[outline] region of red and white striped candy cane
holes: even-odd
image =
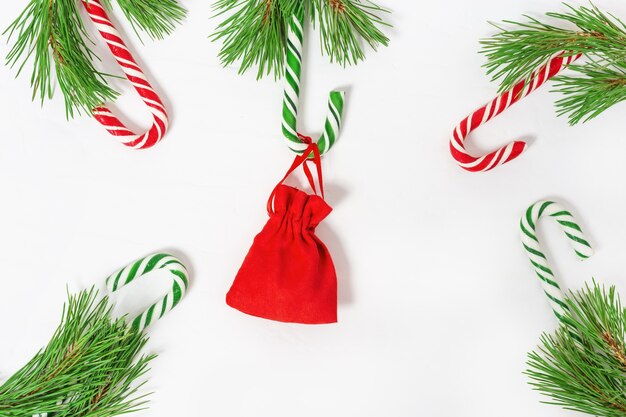
[[[462,168],[472,172],[484,172],[506,163],[518,157],[526,148],[526,143],[522,141],[515,141],[495,151],[481,157],[474,157],[466,151],[464,142],[472,131],[501,113],[512,105],[538,88],[568,65],[580,57],[582,55],[574,55],[566,56],[562,53],[553,58],[546,64],[541,67],[531,75],[529,82],[522,80],[509,90],[500,95],[462,120],[454,130],[450,145],[450,150],[453,157]]]
[[[104,126],[109,133],[117,138],[122,144],[135,149],[143,149],[151,147],[162,139],[168,127],[168,117],[164,106],[161,100],[150,84],[123,41],[120,35],[108,17],[106,12],[99,0],[82,0],[87,12],[126,76],[151,112],[153,117],[153,124],[149,130],[141,134],[136,134],[126,127],[107,107],[103,105],[93,109],[93,114],[97,121]]]

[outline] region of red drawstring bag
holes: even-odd
[[[319,150],[315,143],[311,143],[302,155],[297,156],[287,173],[270,195],[267,206],[269,219],[262,231],[257,235],[226,297],[226,304],[247,314],[277,321],[307,324],[324,324],[337,322],[337,279],[332,259],[326,246],[315,234],[316,226],[333,210],[324,200],[323,182]],[[315,194],[311,195],[282,183],[301,165]],[[311,154],[316,165],[320,191],[318,196],[312,174],[307,164]]]

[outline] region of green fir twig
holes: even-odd
[[[218,0],[214,6],[217,11],[216,16],[225,16],[211,38],[222,41],[223,45],[219,55],[223,65],[231,65],[240,61],[240,72],[244,72],[254,66],[258,66],[257,77],[272,74],[277,78],[283,76],[287,31],[290,20],[294,14],[304,13],[319,30],[323,52],[329,56],[330,61],[344,66],[357,63],[365,58],[361,42],[362,40],[375,50],[379,45],[387,46],[390,41],[381,30],[381,26],[390,26],[379,16],[388,11],[367,0]]]
[[[112,319],[108,297],[99,299],[97,290],[91,289],[70,297],[64,309],[61,323],[47,346],[0,387],[0,415],[4,417],[20,417],[44,414],[56,417],[105,417],[125,414],[144,408],[147,402],[146,395],[139,394],[148,365],[155,355],[139,356],[148,339],[143,333],[130,327],[123,318]]]
[[[33,90],[33,99],[38,96],[42,103],[53,96],[53,68],[60,88],[64,96],[67,117],[73,117],[76,112],[86,111],[88,113],[95,107],[108,100],[114,100],[118,94],[108,86],[105,75],[96,70],[92,62],[97,58],[88,45],[86,30],[78,9],[81,5],[74,0],[31,0],[24,12],[11,24],[5,33],[11,39],[15,34],[16,40],[6,58],[6,63],[12,67],[18,65],[18,75],[22,72],[31,56],[34,62],[31,78],[31,86]]]
[[[354,65],[366,58],[361,45],[361,39],[367,43],[374,51],[379,45],[388,46],[389,40],[379,27],[388,25],[379,15],[389,12],[385,9],[368,1],[332,0],[313,0],[310,6],[310,18],[314,25],[318,24],[324,52],[329,56],[331,62],[336,62],[342,65],[350,64]]]
[[[14,40],[13,45],[6,58],[7,65],[17,68],[17,76],[21,73],[32,58],[33,67],[30,80],[33,93],[33,99],[38,98],[42,103],[53,96],[55,79],[63,93],[67,117],[71,118],[78,114],[85,113],[90,114],[92,109],[107,101],[115,100],[119,94],[108,84],[111,75],[98,71],[93,63],[100,60],[92,50],[94,43],[90,38],[80,13],[81,0],[30,0],[25,9],[4,32],[10,40]],[[118,4],[135,29],[140,29],[153,38],[161,38],[171,32],[176,24],[181,21],[185,13],[176,0],[118,0]],[[105,0],[104,5],[110,8],[112,0]]]
[[[179,4],[177,0],[116,0],[126,17],[131,23],[137,33],[137,29],[147,33],[152,39],[162,39],[166,36],[171,34],[177,25],[180,24],[186,15],[186,10]],[[106,5],[111,9],[111,0],[105,0]]]
[[[608,66],[590,59],[583,65],[572,65],[568,67],[575,72],[576,76],[555,76],[555,90],[565,95],[556,102],[558,115],[568,115],[571,124],[590,120],[614,105],[626,100],[626,61],[620,61]]]
[[[592,285],[570,295],[566,301],[569,311],[568,315],[571,325],[561,325],[559,329],[551,334],[543,334],[539,348],[529,354],[527,374],[530,378],[532,387],[551,398],[547,403],[597,416],[610,417],[623,417],[626,413],[626,311],[622,306],[614,287],[607,290],[594,281]]]
[[[533,72],[556,55],[563,52],[568,56],[582,54],[586,59],[569,67],[574,70],[573,74],[562,75],[555,77],[557,91],[563,93],[565,97],[557,101],[557,114],[568,115],[570,124],[574,124],[592,119],[613,105],[626,99],[626,75],[624,71],[626,67],[626,25],[613,15],[605,13],[592,4],[588,7],[575,7],[565,4],[567,11],[563,13],[545,13],[547,17],[562,23],[563,27],[548,24],[525,14],[526,22],[505,21],[500,25],[493,25],[499,30],[492,38],[481,40],[482,52],[487,58],[487,73],[500,83],[499,92],[507,90],[521,80],[529,81]]]

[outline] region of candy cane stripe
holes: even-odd
[[[173,292],[174,296],[173,301],[173,307],[176,306],[182,297],[182,291],[180,286],[178,283],[174,283],[173,286]]]
[[[121,282],[123,287],[138,277],[158,269],[166,269],[170,271],[174,278],[172,290],[160,300],[152,305],[141,314],[131,321],[131,327],[136,330],[142,331],[154,321],[162,317],[173,308],[175,307],[185,294],[188,284],[187,275],[187,271],[183,264],[176,258],[170,255],[161,253],[151,255],[133,262],[110,275],[106,280],[107,289],[111,292],[116,292],[120,287]],[[57,405],[68,404],[77,399],[77,394],[57,401]],[[49,417],[57,414],[41,413],[32,415],[32,417]],[[168,300],[174,300],[173,303]]]
[[[169,301],[171,297],[167,294],[162,300],[162,304],[160,313],[160,317],[164,315],[167,310],[168,312]],[[170,309],[172,308],[170,307],[169,307]]]
[[[523,246],[526,251],[532,266],[541,283],[542,287],[555,314],[559,320],[565,323],[567,308],[563,292],[552,270],[548,265],[547,258],[541,249],[536,233],[536,225],[540,217],[547,216],[553,218],[561,228],[568,239],[577,256],[583,261],[593,255],[593,250],[571,213],[553,201],[540,201],[529,207],[520,221],[520,234]]]
[[[304,17],[301,9],[298,14],[293,16],[290,22],[287,38],[284,95],[282,117],[282,132],[288,147],[296,153],[301,153],[308,147],[299,139],[297,125],[302,65],[303,32],[302,28]],[[330,150],[335,143],[340,131],[344,104],[344,93],[339,91],[333,91],[329,94],[326,118],[323,131],[317,142],[320,154],[324,154]]]
[[[149,130],[141,134],[134,133],[129,129],[104,105],[93,109],[93,117],[113,136],[126,146],[137,149],[145,149],[153,146],[162,139],[168,129],[168,117],[162,101],[147,80],[145,75],[138,65],[111,21],[99,0],[81,0],[90,18],[94,24],[129,81],[133,86],[144,102],[153,116],[153,124]]]
[[[528,81],[522,80],[510,89],[501,94],[483,106],[461,121],[454,130],[449,148],[452,155],[459,166],[471,172],[481,172],[488,171],[517,158],[526,148],[526,143],[521,141],[515,141],[499,149],[481,157],[474,157],[466,151],[464,142],[472,131],[489,121],[532,92],[540,87],[581,55],[573,55],[565,56],[564,52],[553,58],[546,64],[533,73]]]
[[[150,325],[153,321],[161,318],[178,304],[185,295],[188,287],[188,274],[184,265],[176,258],[167,254],[161,253],[147,256],[134,262],[110,275],[106,281],[109,291],[113,292],[130,283],[137,278],[155,270],[164,269],[169,271],[172,275],[172,285],[169,292],[161,299],[153,304],[141,314],[134,319],[131,325],[135,328],[141,330]]]

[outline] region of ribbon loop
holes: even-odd
[[[316,167],[316,171],[318,178],[320,192],[320,196],[325,199],[321,160],[321,155],[317,144],[313,142],[310,142],[302,153],[296,156],[291,166],[285,175],[275,187],[270,195],[267,205],[267,210],[270,215],[275,213],[274,211],[273,204],[276,193],[278,189],[284,182],[299,166],[303,165],[303,170],[312,189],[315,194],[318,195],[317,188],[312,174],[307,164],[311,161]]]
[[[159,319],[176,306],[185,295],[188,287],[188,273],[186,268],[180,260],[173,256],[165,253],[156,253],[140,259],[120,269],[112,274],[106,280],[107,289],[112,293],[117,291],[137,278],[156,270],[163,269],[168,270],[172,276],[172,285],[170,291],[161,299],[153,304],[142,313],[133,319],[131,326],[139,330],[143,330],[153,322]]]

